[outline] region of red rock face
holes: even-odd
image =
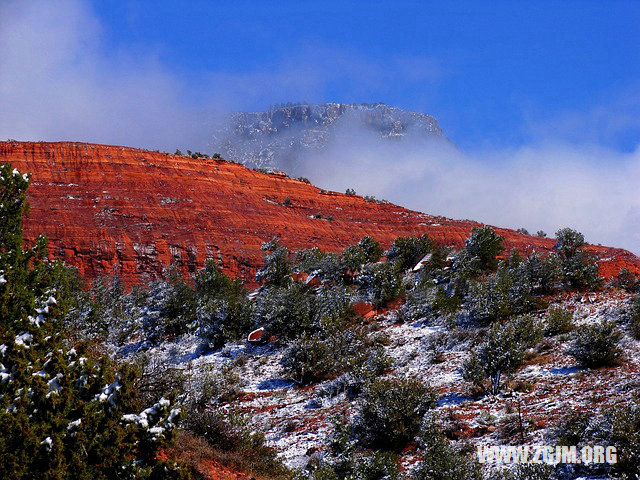
[[[119,274],[127,284],[139,283],[159,276],[167,264],[176,263],[186,272],[201,267],[207,258],[216,259],[227,273],[240,276],[251,283],[264,259],[259,245],[277,235],[283,244],[293,250],[316,246],[324,250],[337,251],[370,234],[387,248],[396,236],[427,233],[438,242],[461,247],[476,222],[456,221],[409,210],[392,204],[367,202],[362,197],[324,191],[304,182],[281,175],[262,174],[230,162],[171,155],[132,148],[67,142],[0,142],[0,160],[33,175],[28,193],[31,209],[25,220],[25,239],[31,243],[40,232],[48,237],[51,255],[79,268],[80,273],[90,279],[102,274]],[[601,258],[601,273],[608,277],[617,274],[622,266],[640,275],[640,259],[625,250],[592,246],[591,250]],[[498,228],[509,250],[514,247],[526,254],[534,249],[548,251],[554,244],[553,239],[541,239]],[[291,200],[288,206],[282,205],[287,197]],[[323,218],[312,218],[319,212]]]

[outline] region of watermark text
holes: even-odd
[[[556,465],[561,463],[566,464],[617,464],[617,448],[613,446],[594,445],[581,447],[574,446],[529,445],[511,446],[489,445],[478,445],[477,450],[477,460],[483,464],[541,464]]]

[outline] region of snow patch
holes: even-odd
[[[58,373],[55,377],[48,381],[49,393],[45,396],[49,397],[53,394],[59,394],[63,387],[60,385],[59,381],[63,378],[63,374],[62,373]]]
[[[50,452],[52,448],[52,438],[50,437],[46,437],[40,444],[44,446],[47,451]]]
[[[119,382],[119,376],[120,375],[116,374],[116,380],[111,384],[105,386],[101,392],[94,397],[94,400],[102,403],[107,402],[115,407],[115,398],[118,391],[120,390],[121,386]]]
[[[3,383],[11,380],[11,374],[8,370],[4,365],[0,363],[0,383]]]
[[[67,427],[67,430],[72,430],[77,428],[81,425],[82,421],[82,419],[80,418],[76,420],[69,423]]]
[[[20,346],[22,346],[25,348],[29,348],[30,343],[33,341],[33,337],[30,333],[26,332],[23,333],[18,335],[17,335],[15,339],[15,343]]]
[[[164,436],[164,432],[168,429],[172,429],[174,425],[173,423],[180,414],[180,409],[176,408],[172,409],[166,420],[158,422],[158,424],[150,427],[151,422],[157,421],[162,411],[170,405],[170,401],[164,397],[151,407],[147,408],[139,414],[126,414],[121,417],[121,421],[128,424],[136,424],[142,428],[147,430],[152,436],[153,440],[157,440]]]

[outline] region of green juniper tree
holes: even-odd
[[[92,355],[81,346],[71,347],[65,339],[62,328],[62,317],[70,303],[61,265],[46,262],[46,240],[41,236],[30,249],[23,249],[22,216],[26,208],[26,192],[30,179],[5,163],[0,168],[0,471],[4,479],[48,479],[181,478],[180,469],[160,458],[159,451],[169,443],[178,413],[165,398],[146,410],[141,403],[136,388],[137,371],[130,365],[117,366],[107,359]]]
[[[493,228],[487,226],[481,227],[474,227],[470,236],[467,240],[465,246],[468,254],[477,264],[481,271],[494,270],[498,267],[498,257],[504,250],[503,241],[503,237],[497,234]]]
[[[513,373],[523,362],[526,349],[534,347],[542,337],[543,333],[542,326],[531,317],[525,316],[504,323],[494,322],[489,330],[486,340],[476,348],[472,348],[470,356],[463,365],[463,378],[482,390],[495,395],[500,392],[502,375]],[[489,379],[489,386],[486,385]]]
[[[370,236],[365,236],[359,241],[357,245],[353,245],[346,247],[342,254],[342,262],[345,268],[354,271],[359,271],[362,267],[365,264],[379,261],[383,253],[383,249],[377,241]]]
[[[597,288],[601,285],[602,281],[598,276],[598,266],[593,257],[584,251],[585,241],[583,234],[569,228],[564,228],[556,231],[556,242],[554,249],[558,252],[561,262],[562,276],[565,282],[571,287],[580,289],[585,288]]]
[[[271,241],[263,243],[261,248],[265,253],[265,264],[256,274],[257,281],[268,286],[285,287],[291,283],[292,279],[291,275],[293,267],[289,259],[289,251],[286,247],[281,246],[277,238],[273,238]]]
[[[428,253],[432,252],[435,246],[434,242],[425,234],[419,237],[413,235],[408,237],[397,237],[394,241],[386,255],[388,260],[394,264],[398,270],[403,271],[413,267]]]

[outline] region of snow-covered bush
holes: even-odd
[[[425,452],[424,459],[418,463],[411,477],[414,480],[484,480],[478,465],[470,455],[465,455],[451,445],[447,439],[443,437],[439,437],[429,442],[425,447]]]
[[[573,288],[582,289],[598,289],[602,284],[602,280],[598,275],[598,266],[594,257],[582,251],[578,251],[574,256],[562,260],[562,278],[566,284]]]
[[[448,283],[447,292],[449,298],[453,295],[461,299],[465,298],[469,291],[471,280],[478,280],[482,275],[495,270],[499,264],[498,255],[505,249],[502,245],[503,238],[495,233],[490,227],[475,227],[466,242],[465,247],[452,258],[451,267],[437,278],[438,283]]]
[[[518,267],[512,269],[503,262],[496,272],[483,281],[472,281],[466,301],[466,306],[474,320],[481,322],[485,322],[508,317],[515,314],[520,314],[532,311],[540,307],[543,303],[532,295],[532,286],[528,279]]]
[[[612,285],[617,288],[623,289],[629,292],[637,292],[640,288],[640,280],[630,271],[626,268],[621,268],[616,278],[612,281]]]
[[[90,338],[103,342],[108,345],[121,345],[131,338],[135,338],[142,331],[149,294],[147,290],[137,286],[133,286],[131,293],[125,294],[123,286],[119,278],[115,276],[110,278],[106,277],[99,277],[94,280],[89,291],[80,293],[79,300],[74,307],[70,309],[65,318],[65,326],[75,338]]]
[[[304,384],[324,379],[331,375],[338,375],[342,373],[342,369],[339,364],[342,359],[337,357],[324,340],[311,333],[303,333],[294,340],[285,352],[281,361],[282,366],[287,375],[299,383]]]
[[[333,288],[325,288],[315,291],[314,297],[315,299],[315,315],[318,320],[324,317],[329,317],[334,318],[343,317],[352,313],[350,307],[355,297],[348,288],[340,287]]]
[[[590,476],[595,474],[599,477],[613,478],[625,480],[637,480],[637,474],[640,470],[640,423],[640,405],[637,397],[623,399],[622,403],[606,408],[600,412],[590,411],[575,412],[562,419],[550,432],[550,436],[556,445],[577,445],[579,450],[583,445],[610,445],[616,447],[616,463],[608,465],[598,465],[582,466],[578,471],[585,476]]]
[[[422,287],[430,287],[443,281],[450,276],[449,263],[449,259],[452,252],[451,248],[446,246],[440,246],[435,244],[428,256],[423,257],[420,268],[416,274],[416,285]]]
[[[441,314],[449,314],[454,313],[459,310],[462,304],[462,300],[453,292],[449,295],[442,287],[438,287],[435,292],[434,298],[432,304],[432,310]]]
[[[263,243],[261,248],[265,253],[265,265],[256,272],[256,280],[264,285],[281,287],[289,285],[292,280],[292,265],[289,258],[289,250],[285,247],[280,245],[276,237],[270,241]]]
[[[544,326],[542,322],[532,315],[523,315],[509,321],[513,324],[515,330],[515,334],[518,342],[524,350],[535,348],[542,339],[544,334]]]
[[[396,238],[386,254],[387,259],[395,265],[397,270],[402,271],[412,268],[428,253],[432,252],[435,247],[434,242],[425,234],[419,237],[412,235],[408,237],[400,237]]]
[[[469,310],[471,318],[475,321],[481,323],[487,323],[502,318],[506,318],[512,314],[509,301],[509,291],[512,285],[509,279],[505,276],[493,276],[485,281],[471,283],[469,292],[465,301],[465,306]]]
[[[529,312],[545,307],[547,305],[539,295],[550,292],[557,284],[559,272],[555,256],[544,258],[534,252],[529,258],[523,258],[514,250],[508,260],[499,262],[492,255],[501,251],[501,237],[497,236],[489,227],[475,229],[467,242],[467,248],[462,250],[454,257],[451,269],[436,268],[430,271],[420,271],[414,287],[408,292],[406,305],[403,312],[408,319],[417,319],[426,317],[431,314],[444,314],[455,313],[463,304],[470,318],[478,322],[487,322]],[[497,270],[493,273],[487,270],[497,265]]]
[[[255,302],[255,320],[256,324],[262,325],[277,337],[288,340],[293,339],[305,332],[319,332],[322,328],[320,324],[323,317],[339,317],[349,311],[352,297],[349,291],[342,287],[324,288],[318,291],[307,286],[296,282],[286,288],[269,288],[262,291]]]
[[[412,322],[427,318],[433,313],[433,305],[437,289],[432,287],[431,288],[417,287],[410,290],[407,294],[406,301],[402,308],[402,319],[407,322]]]
[[[307,264],[305,269],[299,269],[302,271],[312,274],[318,278],[323,282],[335,284],[342,284],[343,282],[345,268],[339,255],[335,253],[330,252],[328,253],[322,253],[320,257],[313,263],[308,261],[304,262]]]
[[[602,321],[594,324],[585,325],[578,327],[575,331],[575,338],[573,343],[567,353],[574,357],[578,364],[584,367],[594,368],[615,365],[621,358],[622,352],[618,345],[622,335],[616,327],[615,323],[611,321]]]
[[[465,290],[467,279],[476,278],[482,273],[481,268],[480,259],[476,257],[471,256],[466,249],[462,249],[452,258],[451,271],[447,279],[452,283],[459,284],[458,291]]]
[[[370,447],[390,451],[401,449],[418,434],[423,417],[428,410],[435,407],[435,395],[427,386],[416,380],[392,379],[376,379],[366,387],[363,393],[357,415],[353,423],[354,432],[360,444]]]
[[[161,329],[164,335],[170,337],[174,337],[185,333],[192,330],[195,321],[197,305],[197,301],[195,293],[193,289],[187,282],[181,272],[174,268],[170,268],[167,276],[168,280],[162,284],[162,303],[156,305],[160,307],[162,318]]]
[[[304,333],[293,340],[282,358],[283,369],[297,382],[304,384],[329,378],[333,378],[347,372],[351,372],[359,378],[379,375],[388,368],[390,363],[386,356],[382,347],[374,342],[367,334],[365,328],[353,323],[353,314],[347,313],[338,316],[323,316],[319,323],[319,329],[313,333]]]
[[[374,343],[367,346],[365,350],[359,354],[357,361],[348,363],[350,370],[331,381],[324,384],[319,392],[319,396],[334,397],[344,392],[348,398],[353,399],[357,397],[362,393],[363,389],[378,377],[390,369],[392,362],[381,345]]]
[[[573,321],[573,312],[565,308],[552,306],[547,311],[545,317],[545,321],[544,334],[547,336],[553,336],[570,332],[574,328]]]
[[[375,262],[379,260],[383,252],[382,246],[370,236],[365,236],[357,244],[346,247],[341,254],[321,251],[316,247],[301,250],[295,253],[295,270],[312,274],[326,283],[340,284],[345,283],[354,272],[358,272],[364,264]]]
[[[498,265],[498,261],[497,257],[504,251],[503,242],[503,237],[499,236],[491,227],[485,226],[483,227],[474,227],[471,234],[465,244],[465,249],[469,257],[469,261],[476,263],[480,271],[494,270]]]
[[[569,286],[573,288],[588,288],[593,289],[601,286],[602,281],[598,276],[598,266],[593,256],[586,253],[583,248],[585,243],[583,234],[569,228],[564,228],[556,232],[556,243],[554,247],[558,254],[561,260],[562,277],[564,282]]]
[[[67,326],[91,338],[97,337],[102,338],[108,337],[113,327],[120,328],[125,321],[124,317],[128,312],[124,304],[124,288],[120,279],[116,276],[109,278],[101,276],[93,281],[89,295],[83,299],[82,306],[72,311],[66,320]]]
[[[404,294],[404,286],[401,278],[392,264],[388,262],[365,265],[360,273],[355,277],[354,281],[358,288],[359,293],[365,295],[368,301],[377,307],[384,307],[389,302],[396,299]]]
[[[124,288],[119,278],[115,277],[98,277],[93,281],[91,289],[87,292],[79,290],[74,294],[75,300],[64,319],[65,328],[72,337],[80,339],[91,339],[100,341],[111,346],[120,346],[130,339],[140,335],[146,321],[156,321],[159,313],[148,309],[150,295],[148,290],[135,285],[129,294],[124,293]]]
[[[461,299],[457,296],[453,290],[449,290],[449,295],[443,286],[427,286],[417,285],[407,293],[406,301],[402,308],[402,319],[407,322],[415,321],[432,318],[441,315],[453,314],[459,310],[462,304]]]
[[[212,347],[218,348],[226,341],[243,337],[253,328],[252,307],[241,281],[228,279],[211,260],[195,276],[193,285],[185,280],[180,272],[173,267],[165,271],[167,279],[150,283],[146,288],[135,287],[127,294],[118,278],[99,277],[95,280],[89,293],[80,295],[81,300],[70,311],[65,320],[67,325],[80,337],[98,338],[112,345],[121,346],[126,340],[143,334],[146,339],[154,343],[190,332],[195,333],[207,340]]]
[[[28,327],[27,317],[32,314],[35,307],[35,298],[45,295],[45,291],[48,286],[44,278],[47,273],[43,260],[46,255],[47,242],[44,237],[39,236],[34,246],[27,250],[23,249],[22,214],[27,207],[26,200],[26,190],[29,184],[29,178],[27,174],[22,175],[17,169],[13,169],[7,164],[0,164],[0,319],[25,319],[21,328]]]
[[[562,418],[550,429],[549,434],[550,438],[554,440],[559,445],[579,445],[587,440],[588,432],[590,423],[595,422],[595,417],[594,412],[580,410],[576,410],[569,413]]]
[[[293,480],[340,480],[344,479],[359,480],[398,480],[402,478],[398,465],[397,456],[388,452],[366,451],[358,450],[357,445],[353,438],[353,429],[351,425],[339,420],[334,423],[334,429],[329,439],[330,450],[323,456],[309,462],[307,467],[296,473]]]
[[[220,348],[226,341],[242,338],[248,334],[255,326],[253,316],[253,306],[242,283],[239,279],[232,280],[223,273],[213,261],[208,261],[203,269],[197,272],[195,279],[195,293],[197,304],[195,324],[197,328],[196,333],[201,337],[207,339],[211,348]]]
[[[370,236],[365,236],[359,241],[357,245],[346,247],[342,253],[342,261],[345,268],[353,272],[359,271],[364,264],[371,263],[379,261],[383,253],[383,250],[379,243]]]
[[[630,402],[624,402],[624,404],[609,408],[603,412],[603,418],[595,423],[591,432],[594,443],[602,445],[614,445],[618,448],[616,463],[611,466],[610,475],[615,478],[618,476],[623,479],[628,480],[636,479],[640,468],[640,444],[638,440],[640,436],[640,407],[635,399]]]
[[[176,465],[161,459],[158,452],[170,443],[179,412],[164,398],[145,410],[136,386],[138,372],[129,364],[115,365],[107,358],[102,358],[82,343],[71,348],[65,336],[62,318],[73,301],[62,277],[46,261],[46,241],[40,237],[34,249],[24,250],[22,244],[22,215],[28,178],[6,165],[0,165],[0,268],[3,280],[0,284],[0,467],[3,478],[20,479],[48,478],[91,479],[124,478],[180,478],[182,474]]]
[[[252,330],[253,326],[251,315],[251,304],[247,301],[241,299],[231,298],[211,298],[197,306],[196,321],[197,328],[195,332],[199,337],[207,340],[209,347],[213,349],[220,348],[228,341],[238,339],[244,336]]]
[[[556,241],[554,248],[563,258],[569,258],[574,256],[585,244],[584,234],[570,228],[564,228],[559,230],[555,233]]]
[[[357,455],[354,465],[352,477],[355,480],[377,480],[381,479],[388,480],[398,480],[402,478],[398,465],[398,461],[395,455],[387,452],[374,452],[358,456]]]
[[[433,419],[427,414],[420,428],[419,443],[423,458],[417,465],[411,477],[414,480],[482,480],[481,471],[479,465],[471,455],[465,454],[454,447],[437,428]]]
[[[531,255],[516,266],[509,265],[516,268],[518,272],[518,278],[524,278],[529,285],[532,293],[539,294],[547,294],[552,292],[557,285],[561,273],[559,259],[557,255],[551,255],[544,257],[534,251]]]
[[[486,339],[478,348],[472,350],[469,357],[463,365],[463,378],[482,390],[496,395],[500,390],[502,374],[511,373],[523,363],[525,351],[535,346],[542,336],[542,329],[532,317],[522,317],[522,318],[503,323],[496,322],[491,326]]]
[[[141,325],[147,339],[155,343],[167,338],[173,338],[196,330],[196,316],[198,304],[195,292],[176,268],[170,267],[165,273],[167,280],[156,281],[150,284],[144,299],[144,305],[138,321]]]
[[[322,262],[326,254],[317,247],[313,247],[300,250],[295,252],[295,272],[303,272],[310,273],[318,269],[318,265]]]
[[[294,282],[291,286],[284,288],[270,288],[264,291],[258,298],[255,305],[256,317],[256,323],[265,327],[273,334],[279,338],[292,339],[306,331],[314,331],[318,329],[316,313],[317,309],[316,299],[312,291],[304,285]]]

